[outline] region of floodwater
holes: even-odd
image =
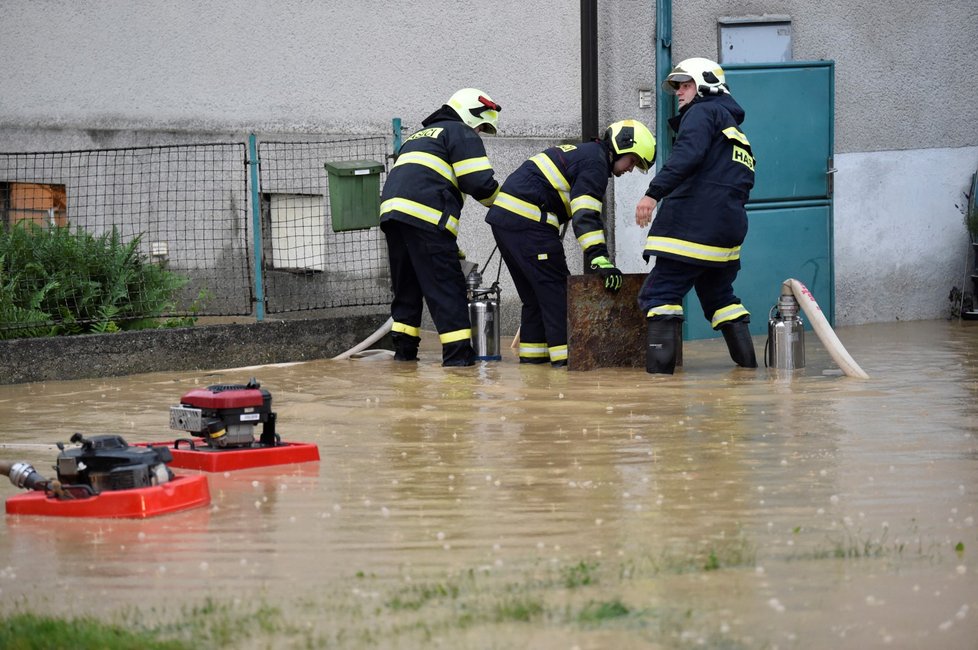
[[[683,368],[674,376],[651,376],[636,368],[578,372],[520,365],[512,357],[472,368],[442,369],[438,350],[424,346],[419,364],[401,364],[379,354],[360,359],[201,372],[178,372],[0,387],[0,460],[26,460],[47,476],[58,450],[39,445],[68,440],[72,433],[120,433],[130,442],[172,440],[167,411],[190,388],[257,379],[271,392],[282,439],[318,444],[321,462],[208,475],[213,502],[206,508],[143,520],[70,519],[6,515],[0,522],[0,610],[25,609],[60,615],[93,614],[106,617],[136,605],[145,617],[175,616],[209,598],[246,613],[262,603],[281,610],[282,623],[269,640],[256,632],[255,647],[674,648],[976,648],[978,636],[978,323],[933,321],[839,328],[838,335],[870,380],[842,377],[813,332],[807,332],[807,368],[793,373],[732,368],[722,340],[686,342]],[[21,493],[1,476],[0,499]],[[761,360],[764,340],[754,339]]]

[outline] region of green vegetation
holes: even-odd
[[[240,604],[220,603],[207,597],[199,606],[184,607],[177,616],[161,615],[162,624],[150,625],[145,622],[153,614],[132,610],[121,613],[116,621],[108,622],[87,616],[66,619],[20,612],[0,617],[0,648],[7,650],[156,650],[198,650],[202,648],[232,648],[253,637],[272,638],[281,633],[297,637],[298,631],[283,624],[281,610],[262,604],[251,611],[243,610]]]
[[[144,258],[139,253],[140,237],[124,243],[116,228],[97,237],[78,228],[73,234],[68,227],[43,228],[32,223],[0,230],[0,339],[94,333],[188,325],[193,324],[194,318],[162,319],[163,315],[173,311],[175,294],[188,280]]]
[[[136,648],[147,650],[190,650],[193,645],[179,641],[159,641],[153,632],[145,630],[134,630],[117,625],[103,623],[93,618],[85,617],[65,620],[31,614],[18,614],[0,620],[0,647],[10,650],[128,650]]]
[[[88,617],[67,619],[26,613],[26,602],[0,608],[0,647],[17,650],[38,648],[202,650],[233,648],[278,648],[471,647],[475,638],[479,647],[504,648],[533,631],[551,630],[572,642],[638,640],[678,649],[772,647],[762,639],[741,639],[718,625],[709,595],[703,601],[672,597],[671,587],[703,582],[706,595],[717,571],[740,571],[757,566],[754,544],[739,536],[701,541],[686,548],[662,549],[609,560],[591,557],[564,562],[534,557],[528,564],[504,570],[484,568],[428,574],[427,578],[378,575],[368,570],[353,571],[349,578],[324,587],[318,594],[269,605],[259,600],[232,598],[185,602],[177,612],[160,609],[123,611],[104,620]],[[847,530],[827,545],[784,558],[791,560],[862,562],[904,554],[904,543],[871,538]],[[914,557],[930,560],[949,546],[960,557],[965,551],[963,542],[928,545],[922,542]],[[34,605],[33,611],[48,611],[44,605]]]

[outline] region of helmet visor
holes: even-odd
[[[681,83],[687,81],[692,81],[693,77],[690,74],[674,72],[669,74],[666,79],[662,82],[661,87],[664,92],[670,95],[676,95]]]

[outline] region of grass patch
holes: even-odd
[[[597,581],[596,571],[599,566],[597,562],[590,562],[582,561],[578,563],[561,569],[563,585],[569,589],[595,584]]]
[[[586,625],[592,625],[599,624],[607,620],[621,618],[629,615],[632,610],[618,599],[609,601],[595,602],[591,602],[584,606],[577,614],[575,618],[577,622]]]
[[[930,545],[926,550],[921,539],[916,536],[916,545],[900,539],[888,541],[888,529],[884,529],[881,535],[875,537],[871,534],[864,535],[857,531],[853,531],[846,527],[839,536],[829,536],[827,546],[795,553],[789,556],[788,560],[856,559],[872,559],[902,557],[906,554],[936,559],[940,556],[942,548]],[[958,552],[957,547],[953,547],[954,552]]]
[[[531,598],[528,594],[505,599],[495,604],[492,613],[492,620],[498,623],[509,621],[528,623],[543,618],[546,611],[543,601],[538,598]]]
[[[125,626],[105,623],[90,617],[63,619],[26,613],[21,613],[0,619],[0,647],[10,650],[129,650],[136,648],[147,650],[190,650],[198,646],[185,641],[160,639],[158,633],[150,630],[136,629]]]
[[[67,617],[44,616],[18,611],[0,616],[0,648],[7,650],[88,650],[132,650],[199,650],[203,648],[232,648],[253,637],[302,636],[298,630],[286,624],[280,610],[262,603],[249,610],[238,604],[206,598],[200,605],[184,606],[177,615],[151,610],[146,612],[133,608],[125,610],[106,621],[93,616]],[[150,625],[149,620],[160,620],[164,622]]]
[[[412,585],[401,590],[385,603],[390,610],[406,610],[415,611],[420,609],[426,604],[433,601],[448,599],[453,600],[458,598],[460,589],[458,584],[448,583],[437,583],[433,584],[426,584]]]

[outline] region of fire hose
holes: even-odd
[[[794,296],[807,316],[812,327],[834,361],[847,376],[865,379],[869,378],[868,374],[864,372],[847,351],[831,327],[808,288],[796,279],[789,278],[784,281],[782,287],[782,294],[790,293]]]
[[[389,318],[376,331],[354,347],[332,358],[334,360],[344,360],[368,348],[379,340],[389,332],[393,325],[393,319]]]

